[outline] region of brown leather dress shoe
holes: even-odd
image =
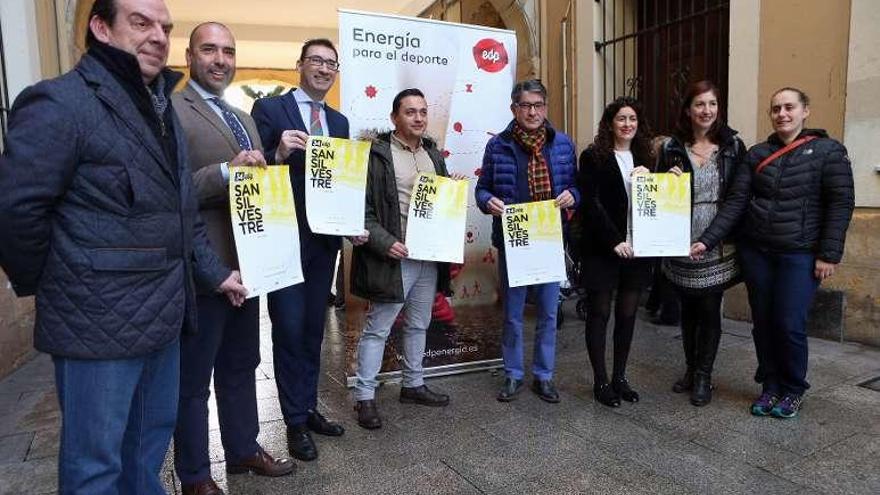
[[[284,458],[280,458],[276,459],[261,449],[254,456],[250,458],[235,464],[227,463],[226,469],[228,474],[243,474],[249,472],[259,476],[274,477],[286,476],[295,470],[295,465],[291,460]]]
[[[423,405],[433,407],[443,407],[449,405],[449,395],[438,393],[431,391],[425,384],[417,387],[401,387],[399,399],[401,403],[406,403]]]
[[[213,479],[209,478],[209,479],[196,483],[187,485],[182,485],[182,495],[224,495],[223,490],[217,485]]]
[[[375,399],[366,400],[358,401],[354,408],[358,414],[358,423],[362,428],[369,429],[376,429],[381,428],[382,422],[377,409]]]

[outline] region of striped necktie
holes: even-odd
[[[324,133],[320,117],[321,107],[321,103],[313,101],[309,102],[311,108],[310,117],[309,134],[315,136],[323,136]]]

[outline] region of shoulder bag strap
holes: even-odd
[[[755,169],[756,174],[760,174],[762,170],[772,162],[783,155],[816,138],[816,136],[805,136],[794,141],[782,148],[778,150],[760,162]]]

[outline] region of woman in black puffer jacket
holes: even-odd
[[[843,255],[845,236],[855,205],[852,170],[845,147],[822,130],[804,129],[805,120],[809,115],[808,97],[797,88],[782,88],[771,99],[770,117],[775,131],[766,141],[752,147],[738,169],[725,205],[691,250],[692,257],[699,258],[732,231],[741,218],[744,222],[739,251],[753,317],[753,332],[759,368],[754,379],[763,385],[762,395],[750,406],[753,415],[786,418],[796,417],[806,388],[807,354],[806,320],[811,301],[820,282],[833,274]]]
[[[711,81],[693,82],[687,89],[680,111],[678,124],[673,137],[666,139],[660,149],[656,172],[690,173],[692,189],[691,238],[696,240],[712,222],[723,204],[736,168],[745,155],[745,146],[732,129],[725,124],[719,103],[720,91]],[[662,260],[662,272],[680,294],[682,340],[687,368],[683,377],[672,386],[675,393],[690,391],[690,402],[696,406],[703,406],[711,402],[711,376],[721,336],[721,307],[724,291],[741,280],[740,269],[734,247],[731,243],[723,242],[706,252],[702,259],[666,258]]]

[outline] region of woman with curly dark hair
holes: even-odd
[[[720,103],[720,91],[711,81],[703,80],[690,84],[681,105],[678,123],[673,136],[664,140],[658,154],[657,172],[690,173],[692,199],[691,212],[691,235],[694,242],[714,219],[723,202],[735,170],[745,153],[745,147],[734,131],[725,124]],[[671,387],[675,393],[690,391],[690,402],[696,406],[704,406],[712,400],[711,375],[721,336],[721,307],[723,291],[742,280],[734,246],[730,241],[719,244],[701,260],[692,260],[687,257],[663,259],[662,272],[680,294],[682,341],[685,355],[686,373]]]
[[[622,400],[637,402],[640,396],[628,384],[625,371],[631,344],[637,308],[642,290],[650,281],[651,265],[648,259],[635,259],[631,243],[630,215],[631,175],[650,172],[648,166],[652,163],[649,129],[642,116],[641,106],[634,98],[620,97],[605,107],[593,144],[583,151],[579,160],[578,186],[582,192],[580,219],[583,236],[581,251],[584,277],[581,284],[587,291],[588,308],[586,326],[586,344],[594,375],[594,395],[597,401],[611,407],[619,407]],[[606,331],[613,299],[615,308],[613,370],[610,383],[605,364]]]

